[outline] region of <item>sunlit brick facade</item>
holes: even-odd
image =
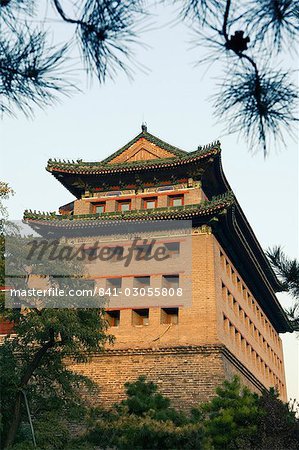
[[[116,338],[115,343],[102,354],[94,355],[90,363],[73,365],[73,369],[88,375],[100,385],[100,396],[96,401],[108,405],[123,398],[123,383],[144,374],[157,383],[164,394],[168,395],[176,406],[188,407],[213,395],[215,387],[224,379],[236,374],[253,390],[258,391],[265,387],[276,386],[282,398],[287,399],[282,346],[279,333],[293,331],[275,295],[281,288],[222,171],[220,143],[216,143],[188,153],[170,145],[152,135],[143,127],[142,132],[121,149],[100,163],[66,162],[50,160],[47,168],[76,198],[72,203],[60,207],[58,215],[36,214],[26,210],[24,218],[34,227],[49,229],[67,224],[68,236],[77,228],[83,229],[87,239],[94,219],[129,222],[148,220],[192,220],[192,304],[187,306],[176,303],[167,306],[139,304],[138,308],[124,306],[108,308],[106,316],[110,326],[109,330]],[[122,273],[112,261],[107,278],[96,282],[116,287],[133,286],[136,282],[136,273]],[[165,265],[164,269],[145,280],[148,285],[156,287],[163,285],[170,269]],[[174,258],[179,245],[177,237],[169,235],[168,242]],[[145,263],[139,270],[146,279],[147,268]]]

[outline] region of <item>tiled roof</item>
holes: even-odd
[[[102,162],[107,163],[109,162],[118,156],[123,152],[129,148],[140,139],[143,138],[163,149],[172,153],[176,156],[184,156],[187,152],[169,144],[168,143],[153,135],[146,130],[142,130],[142,132],[140,133],[134,138],[124,146],[102,161]]]
[[[82,160],[70,161],[52,159],[48,160],[47,169],[50,172],[57,172],[79,174],[91,174],[128,172],[144,168],[149,169],[154,169],[162,167],[174,167],[178,166],[219,154],[221,150],[220,145],[218,141],[203,147],[199,147],[196,151],[190,152],[185,152],[176,148],[176,153],[172,150],[174,148],[168,144],[164,143],[164,148],[177,155],[173,157],[159,159],[143,160],[121,163],[110,164],[109,161],[114,158],[132,144],[133,141],[138,140],[144,134],[150,135],[146,132],[144,132],[139,134],[136,138],[124,147],[103,161],[99,162],[83,162]],[[152,140],[160,141],[153,136]]]

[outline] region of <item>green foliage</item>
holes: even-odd
[[[147,381],[145,376],[141,376],[134,382],[125,384],[127,398],[118,404],[115,405],[113,410],[109,412],[105,411],[98,411],[98,417],[95,425],[89,433],[87,439],[94,444],[100,445],[104,448],[114,447],[121,449],[186,449],[200,449],[203,435],[203,429],[200,422],[192,422],[185,414],[170,407],[170,403],[169,399],[158,392],[157,385],[150,381]]]
[[[299,262],[296,258],[292,259],[285,254],[280,246],[276,246],[271,249],[268,249],[266,253],[267,256],[273,269],[281,283],[284,290],[290,294],[294,301],[290,309],[285,311],[292,323],[295,330],[299,332]]]
[[[162,449],[247,450],[260,450],[271,449],[275,450],[298,449],[299,436],[298,431],[299,423],[294,411],[290,410],[289,406],[278,399],[278,395],[274,390],[264,391],[261,396],[250,392],[248,388],[242,386],[239,379],[235,377],[230,381],[224,381],[223,385],[217,388],[215,397],[208,402],[193,409],[189,415],[181,413],[170,407],[169,399],[158,393],[157,385],[141,377],[135,382],[126,384],[127,399],[119,403],[110,411],[101,410],[93,411],[94,422],[84,439],[93,444],[105,449],[111,448],[122,449]]]
[[[270,448],[273,450],[282,450],[286,449],[291,450],[299,449],[299,425],[298,416],[296,419],[296,409],[298,405],[296,402],[288,405],[280,400],[278,394],[272,387],[270,390],[264,390],[262,394],[258,399],[258,407],[265,412],[264,413],[258,422],[254,445],[259,449]]]
[[[55,413],[58,417],[62,416],[69,419],[84,413],[84,394],[95,387],[88,378],[79,375],[68,369],[67,362],[86,362],[92,353],[102,351],[104,343],[112,341],[112,337],[106,334],[107,326],[103,309],[95,308],[82,309],[73,307],[67,308],[45,308],[40,304],[29,303],[30,298],[22,300],[22,308],[6,309],[4,303],[4,297],[2,292],[1,296],[0,311],[2,318],[14,322],[14,334],[7,337],[0,347],[0,354],[2,373],[0,384],[2,414],[1,418],[2,440],[7,438],[6,447],[15,441],[20,423],[28,423],[28,418],[24,406],[23,390],[26,392],[31,412],[36,426],[50,414]],[[13,248],[11,262],[23,278],[17,278],[15,283],[24,282],[24,288],[28,288],[28,278],[26,274],[29,265],[24,252],[18,250],[20,246],[20,236],[14,234],[11,240]],[[46,259],[48,274],[55,274],[59,264],[63,264],[68,274],[82,275],[82,267],[71,262],[59,261],[51,261]],[[56,431],[51,438],[44,433],[45,439],[53,443],[58,442],[56,448],[61,448],[60,440],[66,436],[65,431],[56,425],[52,428]],[[32,259],[30,263],[31,274],[37,274],[41,273],[40,261]],[[63,278],[54,280],[58,288],[63,288],[68,279]],[[4,264],[0,266],[2,279],[4,279]],[[55,302],[60,299],[51,298],[49,300]],[[49,276],[50,284],[54,278]],[[1,260],[3,261],[4,255],[2,251]],[[79,279],[75,279],[75,283],[79,283]]]
[[[187,419],[184,414],[170,407],[170,400],[159,393],[157,385],[150,381],[147,381],[145,376],[140,376],[136,382],[128,383],[125,384],[127,399],[123,401],[118,405],[114,405],[120,415],[131,414],[138,416],[147,416],[160,421],[165,421],[169,420],[178,425],[186,423]]]
[[[139,0],[82,0],[78,9],[76,1],[47,0],[44,15],[34,0],[2,0],[0,4],[1,50],[0,73],[0,112],[15,115],[18,110],[30,116],[37,106],[45,107],[55,102],[58,93],[70,94],[76,87],[68,77],[67,61],[71,58],[72,71],[79,74],[84,67],[88,76],[95,76],[102,85],[109,78],[114,79],[119,72],[125,72],[131,79],[137,67],[144,70],[144,66],[135,62],[134,47],[139,41],[148,17],[154,12],[152,3]],[[170,3],[178,4],[179,24],[183,19],[194,34],[195,48],[207,48],[208,52],[197,64],[223,62],[230,76],[223,74],[223,89],[218,92],[215,104],[216,113],[227,121],[229,132],[240,131],[255,145],[262,148],[265,155],[269,152],[271,141],[284,143],[282,132],[283,127],[291,134],[296,115],[297,95],[296,87],[289,78],[287,71],[277,65],[278,55],[283,56],[282,51],[296,49],[298,30],[298,4],[291,0],[251,0],[244,2],[229,0],[222,2],[215,0],[171,0]],[[70,39],[66,39],[61,47],[53,46],[50,37],[56,31],[55,27],[50,31],[53,16],[71,32]]]
[[[9,185],[8,183],[1,181],[0,182],[0,224],[4,218],[7,218],[8,212],[7,214],[7,209],[3,204],[3,200],[7,200],[12,195],[14,195],[14,191],[13,190]],[[0,227],[0,231],[2,232],[2,230]]]
[[[242,387],[239,379],[235,376],[232,381],[224,381],[223,386],[216,388],[217,395],[208,403],[204,404],[201,408],[206,416],[204,423],[205,431],[212,444],[214,449],[233,449],[244,448],[244,442],[248,442],[257,430],[257,424],[263,413],[258,407],[258,399],[257,395],[250,392],[248,388]]]
[[[196,449],[200,450],[203,432],[200,424],[189,424],[181,426],[177,426],[171,421],[161,421],[147,417],[140,417],[132,415],[118,417],[115,421],[111,422],[103,420],[99,420],[94,428],[88,435],[88,440],[94,444],[100,445],[103,448],[108,448],[115,447],[119,449]]]
[[[299,423],[294,409],[281,401],[274,389],[266,390],[259,396],[241,385],[237,377],[225,382],[218,388],[215,396],[208,402],[193,409],[189,415],[181,413],[170,407],[169,399],[159,393],[156,385],[141,376],[136,382],[126,384],[127,399],[114,406],[111,410],[92,408],[88,417],[84,413],[77,417],[81,424],[89,425],[89,431],[77,438],[71,436],[66,418],[57,413],[53,402],[51,412],[43,410],[34,421],[38,450],[93,450],[98,448],[105,449],[156,449],[237,450],[295,450],[299,448]],[[23,424],[18,437],[18,441],[12,450],[32,450],[30,430],[28,424]]]
[[[64,417],[60,417],[54,409],[53,411],[41,414],[38,419],[34,421],[34,426],[35,436],[38,447],[44,450],[59,450],[65,447],[65,445],[71,440],[71,435]],[[31,443],[32,442],[31,431],[28,424],[23,424],[20,430],[19,438],[22,442],[24,440]]]

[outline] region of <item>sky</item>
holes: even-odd
[[[148,131],[169,143],[188,151],[194,150],[199,146],[220,139],[222,148],[222,160],[226,176],[258,239],[264,249],[280,244],[290,257],[298,257],[298,144],[285,135],[286,147],[271,148],[269,156],[265,160],[262,153],[254,153],[245,139],[236,135],[227,135],[216,118],[211,99],[222,72],[223,63],[215,64],[207,72],[206,67],[195,67],[195,63],[206,53],[201,48],[191,49],[194,35],[184,24],[174,25],[175,9],[164,6],[155,8],[149,22],[142,33],[142,40],[149,47],[139,46],[136,51],[136,59],[148,68],[147,72],[137,71],[132,82],[122,73],[113,81],[109,80],[101,87],[96,81],[86,82],[83,71],[76,79],[82,92],[76,92],[73,96],[61,98],[61,103],[44,111],[36,109],[34,118],[29,119],[19,114],[17,118],[5,117],[0,123],[1,179],[9,182],[16,194],[6,203],[11,219],[21,220],[24,209],[47,211],[57,211],[59,206],[71,201],[73,197],[45,168],[48,158],[79,159],[88,161],[100,161],[125,144],[140,132],[142,121],[147,123]],[[289,397],[299,399],[299,340],[289,333],[281,336],[283,340],[288,392]],[[69,36],[71,29],[52,21],[56,41],[62,41]],[[285,294],[278,296],[284,307],[290,305],[290,299]],[[287,56],[286,65],[293,64],[292,58]]]

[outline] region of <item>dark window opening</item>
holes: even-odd
[[[173,288],[175,289],[179,287],[179,275],[163,275],[162,278],[162,283],[163,287],[168,288]]]
[[[106,311],[106,319],[109,324],[109,326],[114,327],[115,327],[119,326],[120,320],[120,310],[112,310],[110,311]]]
[[[149,309],[134,309],[136,310],[132,310],[132,324],[137,326],[148,325],[149,321]]]
[[[107,278],[106,281],[106,288],[109,289],[113,290],[112,294],[113,296],[113,292],[117,292],[120,290],[122,283],[122,278]]]
[[[104,195],[112,197],[113,196],[119,196],[121,195],[121,191],[112,191],[108,192]]]
[[[150,286],[150,276],[145,276],[143,277],[134,277],[133,283],[133,287],[138,288],[145,288],[149,286]]]
[[[164,244],[166,248],[167,254],[168,255],[172,257],[178,256],[180,253],[180,243],[178,242],[169,242]]]
[[[179,309],[177,308],[162,308],[161,311],[161,324],[171,324],[175,325],[178,324],[178,319]]]
[[[174,187],[170,185],[166,186],[163,186],[158,188],[157,191],[157,192],[161,192],[165,191],[174,190]]]

